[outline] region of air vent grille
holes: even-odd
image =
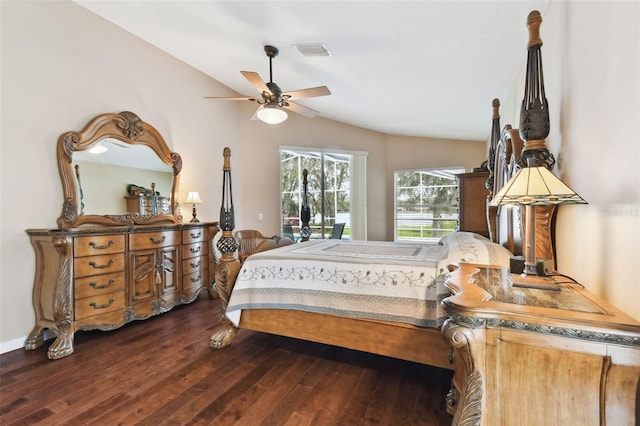
[[[295,45],[298,50],[303,56],[308,57],[312,57],[331,56],[331,52],[327,49],[325,45],[321,43],[310,43],[306,44],[297,44]]]

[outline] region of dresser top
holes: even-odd
[[[91,235],[96,234],[113,234],[139,232],[149,232],[169,230],[178,230],[213,226],[217,227],[218,223],[217,221],[214,222],[206,222],[184,223],[175,224],[171,223],[167,224],[139,225],[113,226],[92,226],[90,225],[67,229],[57,228],[27,229],[26,232],[30,235],[63,236]]]

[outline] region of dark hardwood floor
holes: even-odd
[[[50,341],[35,351],[16,350],[0,356],[0,425],[159,425],[233,425],[450,425],[452,418],[445,411],[445,395],[449,387],[451,371],[335,347],[244,330],[240,330],[234,344],[221,350],[210,349],[209,340],[221,312],[219,300],[210,300],[205,294],[195,302],[149,320],[132,323],[111,332],[76,332],[74,355],[52,362],[45,354]]]

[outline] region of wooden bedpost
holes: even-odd
[[[540,28],[542,21],[540,13],[536,9],[527,16],[527,25],[529,32],[527,63],[524,97],[521,106],[519,132],[525,143],[522,154],[519,159],[519,166],[525,167],[544,166],[551,171],[555,165],[555,159],[552,153],[547,148],[545,139],[548,135],[550,130],[549,108],[545,93],[543,74],[541,48],[543,44],[540,34]],[[554,245],[552,235],[552,221],[556,206],[536,206],[535,242],[534,249],[538,257],[551,259],[555,269]]]
[[[303,171],[303,194],[301,211],[300,215],[302,226],[300,230],[301,237],[301,241],[308,241],[312,233],[311,229],[309,225],[310,217],[310,208],[308,204],[308,183],[307,178],[308,174],[308,170],[305,168]]]
[[[226,318],[225,314],[231,293],[241,265],[235,254],[238,244],[232,232],[235,226],[235,222],[232,195],[230,157],[230,149],[225,146],[223,154],[224,158],[223,175],[223,188],[222,203],[220,211],[220,227],[222,231],[222,236],[218,241],[217,246],[221,253],[219,263],[216,267],[215,280],[217,291],[222,303],[223,312],[220,318],[221,324],[215,329],[210,341],[210,346],[214,348],[221,348],[229,345],[233,341],[238,329]]]
[[[489,204],[493,197],[494,193],[494,189],[496,154],[496,150],[500,140],[500,120],[499,109],[500,103],[498,98],[492,100],[492,127],[490,147],[487,160],[487,166],[489,173],[485,186],[489,192],[487,196],[486,208],[487,224],[491,241],[496,242],[498,241],[496,234],[497,230],[496,218],[498,207],[492,207]]]

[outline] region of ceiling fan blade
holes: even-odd
[[[241,71],[241,73],[260,93],[264,92],[271,93],[271,92],[264,81],[257,72]]]
[[[289,100],[293,100],[305,98],[322,96],[331,95],[330,90],[325,86],[316,87],[291,91],[283,93],[283,96],[287,96]]]
[[[292,111],[310,118],[312,118],[319,114],[319,112],[304,106],[292,102],[288,102],[283,104],[282,108]]]

